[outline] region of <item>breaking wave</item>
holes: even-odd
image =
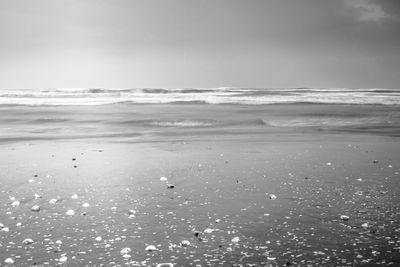
[[[225,104],[252,105],[281,104],[303,103],[318,104],[365,104],[400,105],[400,89],[382,89],[378,88],[368,89],[330,88],[237,88],[222,87],[224,88],[179,88],[175,89],[153,88],[115,89],[91,88],[69,88],[47,89],[6,89],[0,90],[0,105],[30,105],[34,106],[49,105],[102,105],[122,103],[143,104]]]

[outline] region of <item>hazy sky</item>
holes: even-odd
[[[250,87],[379,87],[400,88],[400,0],[140,0],[0,0],[0,88],[109,87],[211,87],[229,86]]]

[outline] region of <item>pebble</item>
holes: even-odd
[[[43,197],[38,194],[36,192],[34,195],[35,200],[36,199],[42,198]]]
[[[169,180],[165,177],[160,177],[160,181],[163,182],[165,182]]]
[[[4,262],[7,264],[14,264],[14,260],[11,258],[7,258],[7,260],[6,258]]]
[[[151,251],[149,252],[154,251],[158,249],[153,245],[149,245],[144,249],[147,251]]]
[[[28,238],[24,239],[22,243],[26,245],[32,244],[34,241],[32,239]]]
[[[82,204],[82,207],[86,207],[84,208],[90,207],[90,204],[86,202]]]
[[[52,199],[48,202],[51,204],[55,204],[59,201],[56,199]]]
[[[9,232],[9,228],[8,227],[4,227],[0,230],[3,232]]]
[[[170,189],[172,189],[176,186],[172,184],[171,184],[167,184],[167,188]]]
[[[99,236],[94,239],[98,242],[102,241],[102,237]]]
[[[65,256],[61,256],[59,260],[59,262],[63,262],[61,263],[67,262],[68,258]]]
[[[70,215],[71,216],[75,214],[74,210],[68,210],[66,213],[66,215]]]
[[[32,205],[31,211],[39,212],[40,210],[40,206],[38,205],[34,205],[33,207]]]
[[[160,263],[155,266],[157,267],[172,267],[175,265],[172,263]]]
[[[73,199],[78,199],[78,195],[76,194],[74,194],[70,197]]]

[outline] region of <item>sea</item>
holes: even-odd
[[[207,136],[222,136],[226,138],[244,136],[251,138],[265,134],[286,134],[297,130],[303,132],[336,133],[340,132],[400,136],[400,89],[360,88],[238,88],[223,87],[223,88],[136,88],[130,89],[74,88],[32,89],[0,89],[0,142],[10,142],[22,140],[63,139],[106,139],[114,141],[156,141],[192,138],[208,138]]]

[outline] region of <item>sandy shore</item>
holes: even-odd
[[[12,258],[15,266],[155,266],[160,263],[170,262],[178,266],[283,266],[317,266],[362,266],[400,264],[399,222],[400,144],[396,138],[365,135],[303,134],[295,133],[289,136],[259,136],[255,138],[211,138],[207,140],[194,140],[163,142],[118,143],[94,141],[40,141],[9,143],[2,144],[0,151],[0,211],[0,221],[3,225],[0,234],[0,258],[2,265],[7,258]],[[157,250],[150,252],[144,248],[153,244]],[[125,256],[120,252],[124,248],[132,249]],[[40,205],[40,211],[31,211],[33,205]],[[349,220],[340,220],[341,215],[349,216]],[[73,210],[75,215],[66,215],[67,210]],[[22,243],[28,238],[33,240],[31,244]],[[167,183],[173,184],[175,188],[167,188]],[[185,239],[191,244],[180,244]],[[57,200],[55,204],[50,203],[51,198]],[[159,180],[167,176],[168,182]]]

